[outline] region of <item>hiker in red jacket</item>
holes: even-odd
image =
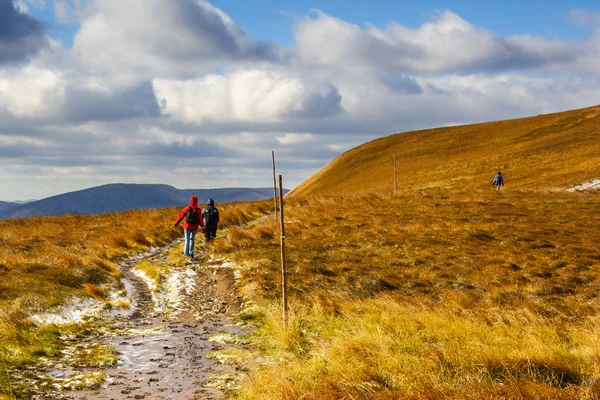
[[[195,196],[190,197],[190,205],[183,208],[177,218],[175,225],[176,227],[184,219],[184,228],[185,240],[184,255],[193,258],[194,256],[194,239],[199,227],[201,227],[203,233],[205,230],[201,214],[201,210],[197,205],[199,199]]]

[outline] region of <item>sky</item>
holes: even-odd
[[[344,151],[378,137],[410,130],[521,117],[600,104],[600,6],[597,1],[491,1],[429,0],[415,1],[213,0],[0,0],[0,201],[37,199],[108,183],[164,183],[180,188],[265,187],[272,185],[271,150],[275,151],[278,172],[283,175],[285,188],[294,187]]]

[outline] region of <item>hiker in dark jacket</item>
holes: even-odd
[[[219,221],[219,214],[218,210],[214,205],[214,201],[211,197],[207,202],[207,207],[202,211],[202,215],[205,228],[205,241],[208,242],[214,237],[215,239]]]
[[[202,228],[203,233],[205,231],[204,222],[200,212],[202,211],[198,206],[198,199],[195,195],[190,198],[190,205],[183,208],[179,214],[176,221],[175,226],[178,226],[181,221],[184,220],[184,233],[185,237],[184,254],[186,256],[194,257],[194,239],[198,229]]]
[[[499,171],[497,175],[494,178],[492,182],[492,184],[494,187],[495,185],[497,190],[500,190],[500,185],[504,186],[504,180],[502,175],[500,171]]]

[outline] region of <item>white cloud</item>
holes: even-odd
[[[74,51],[89,65],[99,70],[122,75],[149,78],[168,78],[184,76],[193,76],[219,66],[221,63],[244,60],[267,60],[276,59],[280,56],[279,50],[274,44],[254,41],[227,15],[206,1],[200,0],[181,0],[175,1],[153,0],[92,0],[85,11],[81,15],[81,27],[74,40]]]
[[[154,86],[158,97],[165,106],[165,112],[177,120],[195,124],[227,122],[275,123],[289,119],[308,118],[320,118],[334,115],[342,111],[340,105],[341,98],[336,88],[325,82],[312,82],[281,69],[268,68],[266,69],[237,69],[226,75],[208,75],[202,78],[184,81],[170,80],[154,80]]]
[[[30,65],[13,73],[0,70],[0,109],[5,109],[8,113],[17,118],[36,119],[46,119],[61,112],[59,105],[64,101],[64,80],[62,74]]]
[[[316,138],[314,134],[308,133],[288,133],[277,137],[277,141],[282,145],[293,145],[306,143],[315,142]]]
[[[56,18],[60,21],[64,23],[69,23],[73,24],[78,22],[78,17],[82,12],[85,8],[86,0],[53,0],[54,6],[54,11]]]
[[[83,75],[71,70],[51,69],[31,64],[21,69],[0,70],[0,115],[2,115],[2,110],[13,118],[34,121],[63,123],[94,120],[116,120],[126,118],[149,116],[159,116],[160,110],[152,86],[149,82],[126,86],[108,86],[100,77],[92,75]]]
[[[317,65],[344,65],[350,68],[354,66],[366,66],[384,69],[394,68],[410,72],[426,73],[461,72],[477,70],[513,68],[524,68],[562,63],[575,61],[582,51],[571,44],[525,36],[513,36],[509,38],[501,38],[486,30],[475,26],[451,11],[447,10],[437,14],[433,21],[425,23],[417,29],[408,28],[396,22],[392,23],[384,30],[370,26],[364,29],[318,11],[314,11],[314,17],[301,20],[295,27],[297,54],[302,62]]]

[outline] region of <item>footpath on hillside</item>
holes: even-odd
[[[240,368],[234,363],[220,363],[217,351],[243,345],[241,338],[245,329],[234,324],[233,319],[241,305],[241,299],[234,294],[235,279],[232,264],[220,260],[204,264],[195,260],[179,267],[166,263],[169,248],[152,249],[145,253],[128,259],[121,263],[124,284],[132,301],[131,311],[123,315],[104,318],[94,322],[94,333],[83,332],[64,338],[67,346],[62,357],[43,366],[20,372],[15,378],[28,388],[31,399],[161,399],[185,400],[192,399],[219,399],[236,384]],[[132,268],[143,260],[168,265],[169,273],[161,291],[154,290],[147,280]],[[77,360],[83,354],[96,352],[99,345],[109,349],[116,349],[116,365],[94,368],[78,368]],[[182,246],[180,241],[174,246]],[[87,390],[77,390],[86,386]]]

